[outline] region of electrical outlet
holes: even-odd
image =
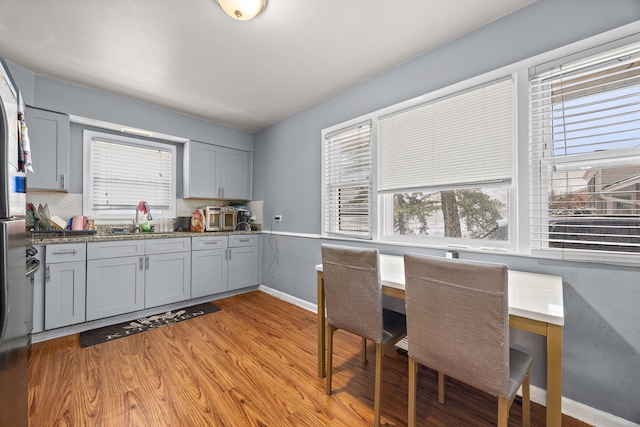
[[[275,215],[274,220],[278,222],[283,220],[283,217],[280,213],[279,215]]]

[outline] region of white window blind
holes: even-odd
[[[434,187],[510,180],[512,173],[512,156],[515,124],[514,85],[512,78],[508,78],[459,93],[414,108],[381,118],[379,122],[379,163],[378,191],[405,190],[415,190]]]
[[[172,204],[173,156],[172,149],[135,145],[99,138],[93,138],[91,142],[91,197],[94,211],[134,210],[140,200],[146,200],[153,211],[165,211],[171,209]]]
[[[324,206],[324,212],[325,232],[331,234],[346,235],[354,237],[371,238],[371,218],[372,180],[371,169],[372,161],[371,138],[371,121],[361,124],[326,135],[324,141],[324,181],[325,185]]]
[[[553,248],[613,252],[640,252],[640,44],[635,44],[577,61],[561,64],[542,71],[532,69],[530,79],[530,132],[532,243],[534,248],[548,249]]]

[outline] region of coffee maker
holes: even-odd
[[[249,231],[251,230],[250,221],[251,216],[251,212],[248,208],[236,207],[236,228],[239,230],[244,230]]]

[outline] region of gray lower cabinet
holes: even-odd
[[[168,239],[130,240],[88,243],[87,277],[87,320],[94,320],[189,299],[190,295],[190,238],[170,238]]]
[[[229,235],[228,264],[228,285],[227,290],[234,290],[256,285],[258,282],[258,259],[259,249],[258,247],[259,235]]]
[[[36,245],[34,246],[37,251],[36,259],[40,262],[40,268],[34,273],[34,295],[33,322],[32,333],[38,333],[44,331],[44,307],[45,273],[46,269],[45,262],[45,255],[46,247],[43,245]]]
[[[102,242],[88,243],[87,278],[87,291],[86,316],[89,321],[144,309],[145,273],[145,242],[141,240],[123,240],[125,241]]]
[[[44,300],[44,329],[52,329],[83,322],[85,318],[86,266],[86,243],[73,244],[47,245],[45,258],[46,262],[45,273]]]
[[[192,238],[192,259],[191,298],[197,298],[223,292],[227,290],[227,259],[228,255],[227,250],[228,240],[227,236],[204,235]]]
[[[146,241],[145,274],[145,308],[148,308],[190,299],[191,291],[191,238],[181,238],[155,239]]]

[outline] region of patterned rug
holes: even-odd
[[[122,338],[164,326],[176,323],[219,311],[219,307],[211,303],[201,304],[138,319],[127,322],[95,329],[80,333],[80,344],[82,348],[88,347]]]

